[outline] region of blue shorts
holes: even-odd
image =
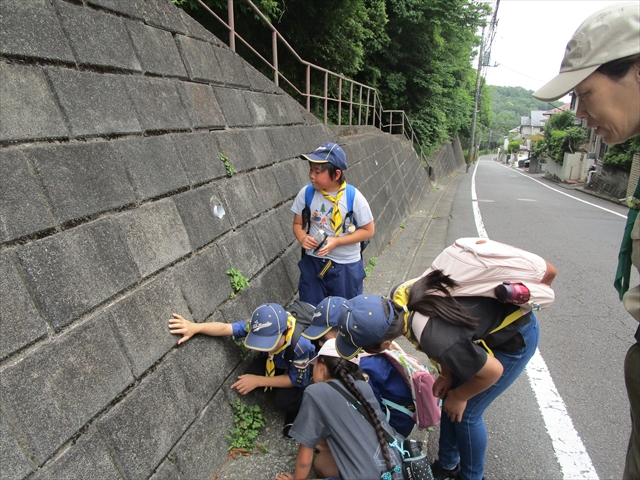
[[[338,264],[325,258],[320,258],[309,255],[304,255],[298,264],[300,270],[299,295],[300,300],[315,305],[319,304],[323,299],[329,296],[339,296],[348,299],[352,298],[363,293],[363,281],[366,276],[362,260],[348,264]],[[326,269],[322,279],[317,275]],[[327,269],[327,262],[331,263]]]

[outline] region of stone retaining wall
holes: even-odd
[[[297,288],[300,249],[292,233],[291,201],[307,181],[308,165],[297,157],[327,140],[343,143],[350,164],[346,177],[368,197],[376,220],[376,233],[364,261],[382,250],[416,202],[429,191],[429,176],[406,140],[366,128],[342,137],[303,110],[296,102],[168,0],[3,0],[0,15],[0,121],[0,317],[4,333],[0,338],[0,476],[4,479],[126,479],[159,478],[172,471],[172,478],[210,479],[226,455],[226,435],[234,421],[229,404],[236,396],[228,387],[243,367],[239,351],[230,339],[195,338],[178,348],[166,322],[174,311],[196,321],[233,321],[247,317],[262,301],[289,303]],[[236,267],[250,280],[250,287],[234,297],[226,271]],[[212,215],[212,205],[222,205],[227,213],[222,219]],[[457,160],[447,157],[439,171],[445,173]],[[220,154],[237,170],[229,177]]]

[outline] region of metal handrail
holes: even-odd
[[[302,59],[297,53],[251,0],[243,0],[272,32],[272,63],[265,58],[235,31],[234,8],[234,0],[228,0],[228,24],[201,0],[196,1],[229,31],[229,48],[235,52],[236,38],[240,41],[266,65],[273,70],[273,81],[278,87],[281,79],[299,95],[306,100],[306,109],[311,113],[311,98],[323,101],[324,119],[325,126],[328,122],[329,102],[335,102],[338,109],[337,113],[338,125],[342,125],[342,114],[343,104],[349,108],[348,126],[362,125],[362,115],[364,110],[364,125],[368,125],[371,112],[371,125],[392,134],[394,127],[400,127],[402,135],[411,141],[414,149],[424,163],[428,164],[418,137],[406,113],[402,110],[384,110],[376,88],[361,83]],[[304,66],[306,71],[305,91],[303,92],[278,69],[278,42],[282,43],[298,62]],[[324,90],[322,95],[311,93],[311,73],[312,69],[324,74]],[[329,96],[329,78],[336,79],[338,84],[338,93],[336,97]],[[349,100],[342,98],[344,89],[349,91]],[[400,115],[400,123],[393,123],[394,114]],[[383,115],[389,115],[389,123],[383,123]],[[355,109],[357,109],[357,123],[354,122]],[[354,100],[354,87],[356,90],[357,100]],[[343,83],[347,83],[347,88],[343,89]]]

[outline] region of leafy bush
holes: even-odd
[[[509,142],[508,147],[509,154],[510,153],[516,153],[519,151],[520,147],[520,142],[516,140]]]
[[[545,136],[552,131],[557,130],[562,131],[574,126],[574,122],[575,116],[571,111],[565,111],[561,113],[553,115],[547,121],[544,126]]]
[[[634,153],[640,152],[640,135],[637,135],[620,144],[611,146],[604,157],[604,163],[617,166],[627,171],[630,171]]]
[[[547,156],[547,145],[544,137],[539,137],[537,138],[532,138],[530,150],[530,156],[534,158],[543,159]]]
[[[584,143],[587,139],[587,135],[583,128],[575,126],[566,129],[565,132],[566,133],[563,144],[563,150],[571,153],[575,153],[579,149],[580,145]]]

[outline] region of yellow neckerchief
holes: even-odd
[[[331,225],[335,233],[335,237],[339,236],[340,229],[342,225],[342,217],[338,203],[344,193],[346,189],[346,182],[343,182],[335,196],[328,195],[325,190],[321,190],[322,195],[329,201],[333,204],[332,210],[331,221]]]
[[[265,375],[268,377],[273,377],[275,374],[275,366],[274,357],[278,354],[285,350],[289,345],[295,329],[296,321],[294,316],[288,315],[287,322],[287,326],[288,330],[285,336],[285,341],[282,347],[275,351],[269,352],[266,363],[266,371]],[[272,387],[265,387],[264,391],[270,390]]]
[[[398,305],[402,307],[404,311],[403,318],[403,335],[415,346],[420,350],[419,342],[414,336],[410,327],[409,317],[412,312],[408,309],[407,304],[409,299],[410,289],[414,282],[413,280],[402,284],[395,289],[392,296],[392,300]]]
[[[403,335],[408,339],[410,343],[414,345],[418,351],[422,352],[418,339],[414,335],[409,320],[413,312],[408,309],[407,305],[411,288],[416,279],[405,282],[398,287],[397,287],[393,294],[392,298],[394,302],[402,307],[404,311],[403,318]],[[440,365],[433,359],[429,358],[429,360],[439,373],[441,370]]]

